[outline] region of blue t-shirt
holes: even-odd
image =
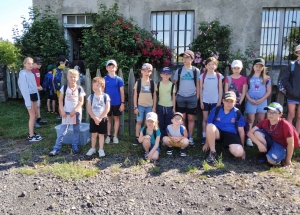
[[[237,114],[234,108],[232,108],[230,112],[226,114],[224,112],[223,106],[220,110],[218,114],[214,123],[213,122],[214,117],[216,109],[216,108],[217,107],[213,108],[208,117],[207,121],[208,125],[209,123],[213,123],[219,130],[223,131],[237,134],[237,131],[235,125],[235,121]],[[238,127],[243,127],[245,126],[245,122],[242,116],[239,120],[238,123]]]
[[[119,88],[124,86],[124,82],[123,81],[120,77],[116,76],[115,76],[112,78],[108,75],[104,77],[105,79],[105,93],[107,93],[111,99],[111,100],[110,104],[113,106],[120,105],[121,103],[121,99],[120,90]]]
[[[154,130],[153,132],[150,136],[151,138],[150,143],[151,141],[151,145],[155,145]],[[157,129],[156,132],[156,137],[161,136],[161,133],[159,129]],[[141,128],[141,129],[142,134],[145,128],[145,126]],[[149,135],[147,131],[146,129],[146,135]]]
[[[249,81],[250,83],[248,91],[248,94],[251,98],[256,100],[261,98],[265,95],[267,90],[266,87],[271,85],[271,81],[269,79],[264,85],[263,81],[264,82],[262,78],[260,77],[252,76],[250,80]]]

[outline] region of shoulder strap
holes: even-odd
[[[237,131],[238,134],[238,121],[239,121],[241,117],[241,113],[239,109],[235,108],[236,116],[235,123],[235,127]]]
[[[105,82],[104,92],[106,93],[106,78],[107,76],[102,77],[104,78]]]
[[[205,71],[202,76],[202,84],[204,84],[204,82],[207,72]]]
[[[180,80],[180,76],[182,71],[182,67],[178,69],[178,74],[177,82],[176,85],[177,83],[176,95],[179,90]]]
[[[157,130],[155,129],[153,130],[154,138],[156,141],[157,133],[156,134]]]
[[[159,90],[160,82],[158,82],[157,87],[157,94],[156,92],[157,96],[157,103],[159,100]]]
[[[105,93],[103,93],[104,99],[104,104],[106,104],[107,100],[107,94]]]
[[[147,126],[144,126],[143,135],[144,137],[146,134]]]
[[[150,90],[152,95],[152,99],[153,99],[154,89],[154,82],[151,78],[150,80]]]
[[[184,135],[184,129],[182,125],[180,125],[180,132],[183,137]]]
[[[291,63],[291,73],[295,72],[294,71],[295,65],[295,61],[294,61],[292,62]]]
[[[90,97],[90,101],[92,106],[94,95],[95,94],[91,94]]]
[[[78,92],[78,97],[81,92],[81,86],[77,86]]]
[[[66,85],[64,85],[63,94],[63,107],[65,105],[65,101],[66,91],[68,86]]]
[[[213,120],[213,124],[214,123],[222,106],[217,106],[215,112]]]
[[[228,90],[231,84],[232,80],[232,79],[231,75],[230,75],[228,77],[227,75],[228,86]]]
[[[171,82],[172,83],[171,90],[171,99],[172,101],[173,97],[174,83],[172,82]]]
[[[194,82],[196,88],[197,86],[197,72],[196,67],[192,66],[193,74],[194,78]]]
[[[137,82],[137,106],[138,104],[139,96],[141,89],[141,80],[140,78]]]

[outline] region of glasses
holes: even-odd
[[[280,114],[278,112],[272,111],[268,111],[267,114],[272,115]]]
[[[180,117],[174,117],[173,119],[177,121],[181,121],[183,119]]]

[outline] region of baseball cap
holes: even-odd
[[[164,67],[161,72],[161,73],[166,74],[172,74],[172,72],[169,67]]]
[[[281,113],[283,113],[283,107],[281,106],[282,105],[276,102],[274,102],[270,103],[266,108],[265,106],[264,110],[272,110],[276,111],[276,110],[280,112]]]
[[[234,60],[231,65],[231,69],[232,68],[236,67],[243,68],[243,66],[242,61],[238,60]]]
[[[147,112],[146,119],[147,120],[151,120],[155,122],[157,121],[157,114],[153,112],[149,112],[148,114]]]
[[[61,62],[65,62],[66,61],[66,57],[64,55],[60,55],[58,58],[58,61]]]
[[[180,115],[183,119],[183,114],[179,112],[175,112],[172,117],[173,118],[178,115],[179,117]]]
[[[193,60],[194,58],[194,52],[190,50],[186,50],[185,52],[180,54],[181,57],[183,57],[183,55],[189,55]]]
[[[261,65],[265,66],[265,60],[261,58],[258,58],[254,60],[253,65],[253,66],[257,64],[261,64]]]
[[[106,66],[107,66],[111,64],[117,67],[117,62],[114,60],[112,59],[107,61]]]
[[[51,64],[47,66],[47,71],[52,71],[56,66],[52,64]]]
[[[35,64],[36,63],[42,63],[43,62],[41,58],[39,57],[35,57],[33,59]]]
[[[225,92],[224,96],[224,100],[230,99],[234,101],[236,101],[236,96],[235,92],[231,91],[227,91],[229,92]]]
[[[295,52],[300,51],[300,43],[297,47],[296,45]]]
[[[142,66],[141,70],[151,70],[152,71],[153,70],[153,66],[152,65],[148,63],[144,63]]]
[[[75,70],[79,70],[81,68],[77,65],[75,66],[74,67]]]

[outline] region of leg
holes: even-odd
[[[56,141],[54,148],[54,150],[58,151],[60,150],[62,146],[62,142],[65,135],[67,134],[67,129],[68,131],[69,125],[67,124],[61,124],[60,127],[60,129],[59,129]]]
[[[187,115],[188,117],[188,129],[190,133],[191,138],[193,135],[195,120],[194,119],[194,115],[189,114]]]
[[[170,138],[168,136],[164,136],[163,139],[162,139],[164,144],[168,147],[172,147],[170,143]]]
[[[118,132],[120,124],[120,117],[118,116],[114,116],[114,137],[117,137],[118,136]]]
[[[108,116],[107,129],[107,135],[110,136],[111,136],[111,116]]]
[[[209,146],[211,152],[215,152],[216,151],[215,148],[215,140],[220,139],[220,133],[218,129],[214,124],[211,123],[206,126],[206,141]]]
[[[99,137],[99,149],[102,150],[103,150],[104,142],[104,134],[100,134],[98,135]]]
[[[202,127],[203,131],[203,138],[206,137],[206,133],[205,130],[206,132],[206,127],[207,123],[206,123],[208,116],[208,111],[203,111],[205,110],[202,111],[203,115]]]
[[[137,120],[136,125],[136,137],[139,137],[139,135],[141,128],[142,122],[138,122]]]
[[[81,116],[79,112],[77,112],[76,115],[76,124],[73,124],[73,135],[72,148],[75,153],[79,152],[78,151],[78,145],[80,145],[80,128],[81,120]]]
[[[165,128],[166,130],[165,123],[165,118],[164,107],[159,105],[158,104],[157,109],[158,120],[160,131],[161,131],[161,135],[162,137],[166,136],[166,133]]]
[[[47,99],[47,108],[48,112],[51,112],[50,101],[50,99]]]
[[[300,108],[298,104],[297,113],[296,128],[296,130],[299,136],[300,132]]]
[[[247,117],[249,125],[249,129],[250,129],[254,126],[253,125],[255,118],[255,114],[247,114]]]
[[[293,120],[295,117],[295,112],[296,104],[290,104],[289,102],[288,107],[288,112],[287,121],[291,123],[292,124],[293,124]],[[298,110],[297,113],[298,115]]]
[[[55,106],[56,106],[55,100],[56,99],[52,100],[52,108],[54,114],[55,112],[55,108],[56,110]]]
[[[186,138],[184,138],[180,141],[181,145],[181,149],[186,149],[184,148],[188,147],[189,143],[189,140]]]
[[[266,113],[257,113],[257,123],[258,123],[263,120],[265,119],[265,117]]]
[[[35,102],[31,102],[31,109],[28,109],[29,117],[28,128],[29,126],[29,133],[30,137],[34,136],[34,127],[36,115],[37,104],[36,100]]]
[[[242,157],[244,154],[244,150],[242,146],[243,145],[237,144],[230,144],[229,146],[229,150],[231,153],[232,154],[236,157]]]
[[[158,160],[159,156],[159,152],[156,150],[155,150],[152,155],[152,159],[150,160]]]
[[[98,134],[96,133],[92,133],[91,144],[91,146],[94,150],[96,147],[96,143]]]
[[[149,139],[145,139],[142,143],[144,149],[146,153],[150,153],[149,152],[151,145],[150,140]]]

